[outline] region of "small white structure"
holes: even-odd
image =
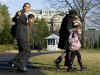
[[[52,51],[57,51],[61,49],[58,49],[59,36],[55,34],[52,34],[45,38],[47,41],[47,50]]]

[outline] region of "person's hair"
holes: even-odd
[[[74,9],[70,10],[69,9],[69,14],[72,15],[77,15],[77,11]]]
[[[29,5],[31,8],[31,4],[27,2],[28,3],[24,3],[23,8],[27,5]]]
[[[30,14],[29,16],[28,14],[28,19],[30,18],[34,18],[36,17],[32,14]]]
[[[78,19],[79,21],[79,17],[77,16],[72,16],[73,21],[74,20]]]

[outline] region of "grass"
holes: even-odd
[[[86,51],[81,51],[83,63],[87,66],[88,69],[85,71],[80,72],[80,71],[75,72],[71,73],[70,73],[66,71],[67,67],[63,66],[64,62],[64,61],[60,64],[61,68],[60,70],[57,70],[55,66],[54,61],[60,54],[54,54],[44,55],[33,57],[29,60],[33,63],[33,66],[38,67],[39,67],[40,71],[41,71],[47,75],[100,75],[100,50],[95,51],[97,50],[86,50],[88,51],[84,50]],[[78,66],[77,61],[75,58],[75,65],[76,63],[78,70],[79,68],[79,64]]]
[[[17,48],[17,46],[13,44],[3,44],[5,45],[0,45],[0,52],[4,52],[14,50],[18,49]]]

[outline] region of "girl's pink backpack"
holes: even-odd
[[[70,50],[73,51],[80,50],[81,46],[81,44],[79,40],[78,35],[76,32],[72,32],[69,37]]]

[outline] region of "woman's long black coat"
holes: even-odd
[[[68,49],[69,47],[68,38],[70,34],[70,31],[69,30],[73,28],[72,17],[71,15],[67,14],[64,18],[62,22],[61,27],[59,33],[60,38],[59,41],[58,48],[63,49]]]

